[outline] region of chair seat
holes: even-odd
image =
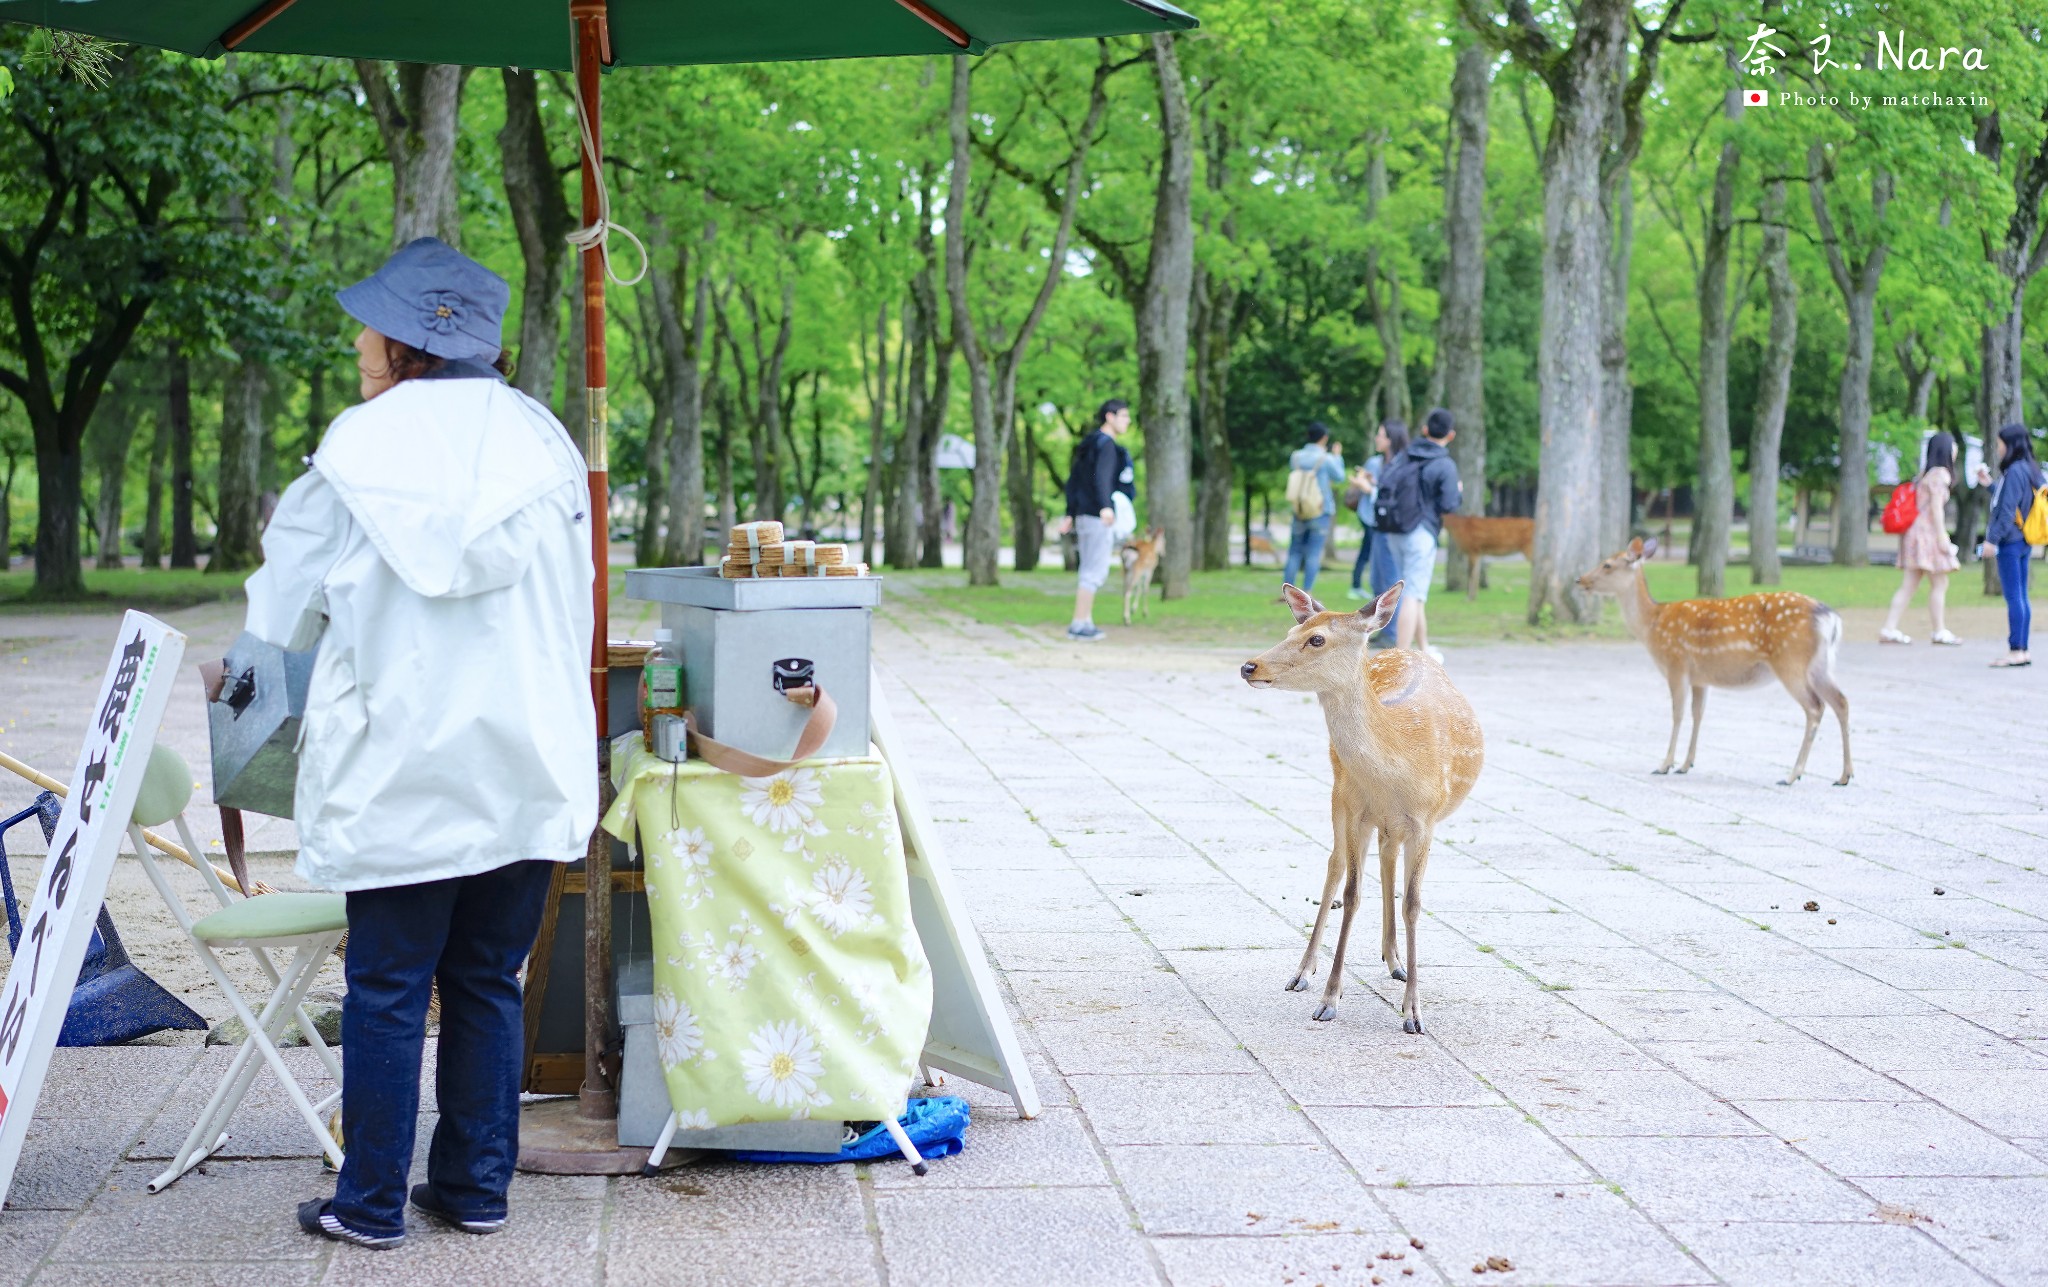
[[[241,899],[193,924],[193,936],[208,942],[291,938],[347,930],[346,896],[340,893],[280,892]]]

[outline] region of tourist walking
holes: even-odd
[[[380,1250],[405,1240],[407,1207],[479,1235],[502,1227],[518,1147],[524,1035],[519,970],[533,945],[555,866],[583,857],[598,812],[592,753],[597,735],[588,674],[593,566],[584,459],[549,409],[507,384],[500,333],[510,291],[503,279],[434,238],[408,243],[370,278],[339,292],[340,307],[364,326],[356,341],[362,404],[342,413],[281,501],[263,539],[265,562],[247,583],[247,630],[284,649],[319,648],[306,701],[294,813],[300,844],[297,873],[315,886],[346,892],[349,926],[342,1025],[344,1161],[333,1196],[301,1203],[297,1219],[307,1233]],[[422,1184],[410,1190],[427,1008],[437,979],[441,1006],[436,1091],[438,1114]]]
[[[1089,430],[1074,447],[1066,487],[1066,513],[1058,530],[1075,534],[1079,559],[1076,598],[1067,637],[1079,641],[1095,641],[1106,635],[1091,619],[1096,592],[1106,583],[1112,559],[1112,531],[1116,518],[1114,497],[1121,486],[1131,486],[1121,478],[1130,460],[1114,440],[1130,427],[1129,402],[1113,397],[1100,405]]]
[[[1945,627],[1945,599],[1949,575],[1959,568],[1958,552],[1946,528],[1945,512],[1953,483],[1955,440],[1947,431],[1935,432],[1927,443],[1924,467],[1915,481],[1916,513],[1913,521],[1901,535],[1898,562],[1902,573],[1900,586],[1892,598],[1886,622],[1879,634],[1881,643],[1910,644],[1912,639],[1898,628],[1922,578],[1930,582],[1931,643],[1952,647],[1962,641]]]
[[[1995,558],[2008,614],[2008,654],[1990,663],[1995,669],[2030,666],[2029,643],[2031,612],[2028,581],[2031,564],[2031,549],[2022,530],[2044,478],[2036,459],[2030,433],[2022,423],[2002,426],[1994,443],[2001,469],[1991,497],[1991,511],[1984,542],[1979,546],[1980,557]]]
[[[1328,428],[1320,422],[1310,422],[1305,444],[1291,455],[1287,497],[1292,513],[1289,544],[1283,571],[1283,581],[1306,591],[1312,590],[1337,509],[1334,486],[1344,481],[1341,445],[1332,441]]]
[[[1404,421],[1390,417],[1375,430],[1374,454],[1354,470],[1351,481],[1357,492],[1353,507],[1363,525],[1363,540],[1353,568],[1350,594],[1353,599],[1377,598],[1397,578],[1390,574],[1391,555],[1384,536],[1378,528],[1375,505],[1379,483],[1388,464],[1405,452],[1410,438]],[[1369,572],[1371,588],[1370,595],[1362,586]]]
[[[1443,515],[1458,510],[1462,495],[1458,472],[1446,449],[1455,436],[1453,416],[1444,408],[1435,408],[1427,416],[1424,435],[1412,442],[1393,467],[1383,472],[1376,515],[1381,529],[1386,530],[1399,580],[1405,582],[1396,629],[1397,646],[1418,648],[1440,662],[1443,654],[1428,643],[1426,605],[1434,573]]]

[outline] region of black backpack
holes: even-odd
[[[1374,504],[1377,530],[1390,535],[1402,535],[1413,531],[1423,524],[1423,503],[1420,464],[1405,454],[1383,468]]]

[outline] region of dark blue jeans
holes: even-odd
[[[1283,579],[1305,591],[1311,591],[1320,567],[1322,551],[1331,531],[1332,517],[1327,514],[1311,520],[1294,519],[1291,526],[1289,547],[1283,571]]]
[[[1388,535],[1376,528],[1371,533],[1370,588],[1375,599],[1400,579],[1399,560],[1393,550]],[[1400,608],[1397,603],[1394,617],[1383,630],[1383,639],[1390,640],[1396,637]]]
[[[527,860],[478,875],[348,893],[347,989],[342,1022],[345,1158],[333,1201],[333,1213],[352,1229],[382,1237],[403,1233],[418,1114],[425,1021],[432,982],[440,985],[441,1016],[436,1087],[440,1117],[429,1151],[427,1178],[447,1210],[466,1219],[501,1219],[517,1153],[523,1032],[519,970],[536,937],[554,864]]]
[[[1353,591],[1361,591],[1364,578],[1373,556],[1376,529],[1372,527],[1363,527],[1360,547],[1354,562],[1351,581]]]
[[[2031,614],[2028,585],[2031,563],[2031,547],[2023,541],[2012,541],[2000,545],[1997,550],[1998,573],[2008,613],[2009,632],[2008,648],[2015,651],[2028,651]]]

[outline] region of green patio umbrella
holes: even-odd
[[[601,731],[607,710],[608,494],[605,326],[606,233],[612,229],[601,169],[600,73],[606,68],[984,52],[995,45],[1036,40],[1161,33],[1192,29],[1197,19],[1162,0],[782,0],[778,3],[736,4],[697,0],[0,0],[0,19],[211,58],[230,52],[333,56],[397,61],[573,71],[582,126],[582,216],[585,226],[571,240],[581,249],[588,421],[585,434],[596,566],[592,690]],[[603,1143],[601,1122],[616,1115],[616,1091],[604,1087],[598,1059],[609,1032],[610,902],[586,895],[586,1067],[580,1123],[557,1132],[562,1171],[626,1170],[632,1156]],[[611,883],[609,846],[600,829],[586,858],[586,889],[603,889]]]

